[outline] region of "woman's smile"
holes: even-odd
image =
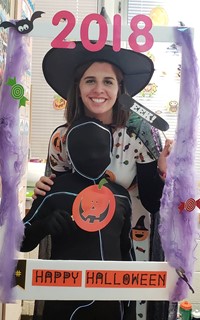
[[[102,98],[91,98],[92,101],[98,104],[100,104],[106,101],[106,99]]]

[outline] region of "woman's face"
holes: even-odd
[[[112,108],[116,101],[119,88],[118,80],[111,64],[104,62],[95,62],[86,70],[81,79],[79,85],[80,93],[83,103],[85,107],[85,113],[87,116],[94,117],[106,123],[112,122]]]

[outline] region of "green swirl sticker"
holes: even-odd
[[[24,89],[22,85],[17,83],[16,82],[16,77],[12,78],[8,78],[6,84],[12,87],[11,91],[11,95],[13,99],[18,100],[19,100],[19,108],[20,106],[24,106],[26,105],[26,101],[28,101],[28,100],[24,95]]]

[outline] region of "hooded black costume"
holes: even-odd
[[[85,209],[82,198],[78,207],[78,217],[81,222],[79,227],[76,223],[77,211],[72,213],[72,207],[80,192],[90,186],[97,185],[104,176],[105,171],[110,162],[110,155],[112,147],[112,135],[109,129],[97,120],[89,118],[76,122],[68,132],[67,137],[67,149],[74,169],[74,173],[67,173],[57,177],[51,190],[45,197],[38,197],[34,202],[28,214],[24,219],[25,229],[25,235],[21,251],[30,251],[34,249],[46,235],[51,234],[52,240],[51,259],[73,260],[98,260],[129,261],[135,259],[130,237],[131,227],[131,211],[130,200],[128,192],[121,186],[111,182],[107,182],[105,186],[113,193],[116,206],[112,217],[108,218],[111,205],[109,201],[105,210],[98,212],[97,207],[101,208],[101,204],[96,200],[92,198],[89,209]],[[107,320],[136,319],[135,310],[135,302],[107,301],[46,301],[43,314],[43,320],[51,320],[55,319],[64,320],[86,319],[90,320],[107,319]],[[96,231],[85,231],[84,228],[85,223],[90,226],[96,225]],[[108,223],[105,227],[101,227],[101,223],[106,218]]]

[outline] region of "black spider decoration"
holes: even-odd
[[[43,13],[46,13],[42,11],[37,11],[33,13],[31,18],[30,20],[26,19],[28,18],[16,21],[16,24],[13,23],[9,21],[5,21],[0,24],[0,27],[3,27],[5,29],[10,27],[14,27],[19,33],[24,34],[31,32],[33,29],[33,22],[36,18],[40,18]]]

